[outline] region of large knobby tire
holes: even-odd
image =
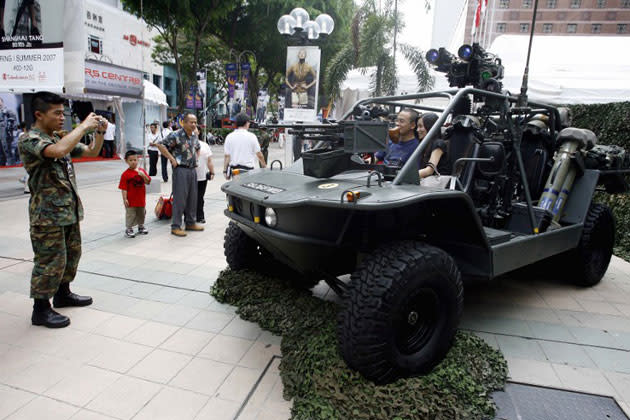
[[[253,269],[259,268],[260,258],[259,246],[257,242],[244,233],[242,229],[234,222],[229,222],[224,238],[224,252],[228,265],[232,270]]]
[[[306,276],[277,260],[255,240],[250,237],[234,222],[229,222],[224,238],[224,253],[229,267],[233,270],[251,269],[274,277],[289,280],[297,287],[307,289],[311,288],[319,282],[319,279]]]
[[[575,284],[586,287],[592,287],[600,282],[607,270],[613,251],[615,239],[615,221],[611,209],[603,204],[593,203],[589,209],[585,222],[581,238],[578,247],[570,253],[572,258],[569,259],[572,279]]]
[[[444,358],[451,346],[461,317],[463,305],[463,286],[458,268],[452,258],[441,249],[415,241],[401,241],[381,247],[365,258],[352,276],[338,320],[338,338],[340,351],[347,364],[367,378],[378,384],[388,383],[400,378],[427,373]]]

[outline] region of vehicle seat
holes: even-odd
[[[477,156],[479,147],[474,134],[474,127],[455,124],[449,128],[446,135],[449,142],[449,146],[448,157],[452,166],[451,176],[456,177],[464,191],[468,191],[471,184],[475,168],[475,162],[463,162],[456,166],[457,160],[461,158],[469,158]]]
[[[523,162],[530,191],[532,197],[539,197],[541,193],[552,166],[553,162],[550,157],[553,153],[553,140],[549,132],[548,127],[544,121],[533,119],[527,123],[524,129],[521,145],[521,151]]]

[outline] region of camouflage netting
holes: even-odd
[[[587,105],[578,105],[570,106],[573,118],[573,126],[590,129],[597,135],[599,144],[616,145],[623,147],[630,154],[630,102]],[[619,195],[598,194],[595,200],[609,206],[614,213],[617,225],[615,254],[630,261],[630,195]]]
[[[327,419],[446,419],[451,420],[493,418],[495,407],[488,394],[504,387],[508,365],[502,355],[476,336],[461,331],[457,335],[454,345],[443,362],[428,376],[401,380],[385,386],[376,386],[348,368],[337,351],[336,329],[337,305],[314,297],[309,291],[296,289],[286,282],[250,271],[236,271],[224,270],[210,292],[218,301],[236,306],[237,312],[243,319],[257,323],[264,329],[281,336],[282,361],[280,367],[285,399],[293,399],[292,419],[304,420]]]

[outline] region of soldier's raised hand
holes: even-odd
[[[95,129],[101,125],[101,123],[102,117],[101,117],[96,114],[92,112],[85,119],[82,123],[82,124],[87,130],[91,130]]]

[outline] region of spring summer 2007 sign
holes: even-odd
[[[4,7],[0,29],[0,83],[4,90],[16,92],[30,92],[38,90],[62,91],[64,82],[63,28],[64,0],[3,0]]]

